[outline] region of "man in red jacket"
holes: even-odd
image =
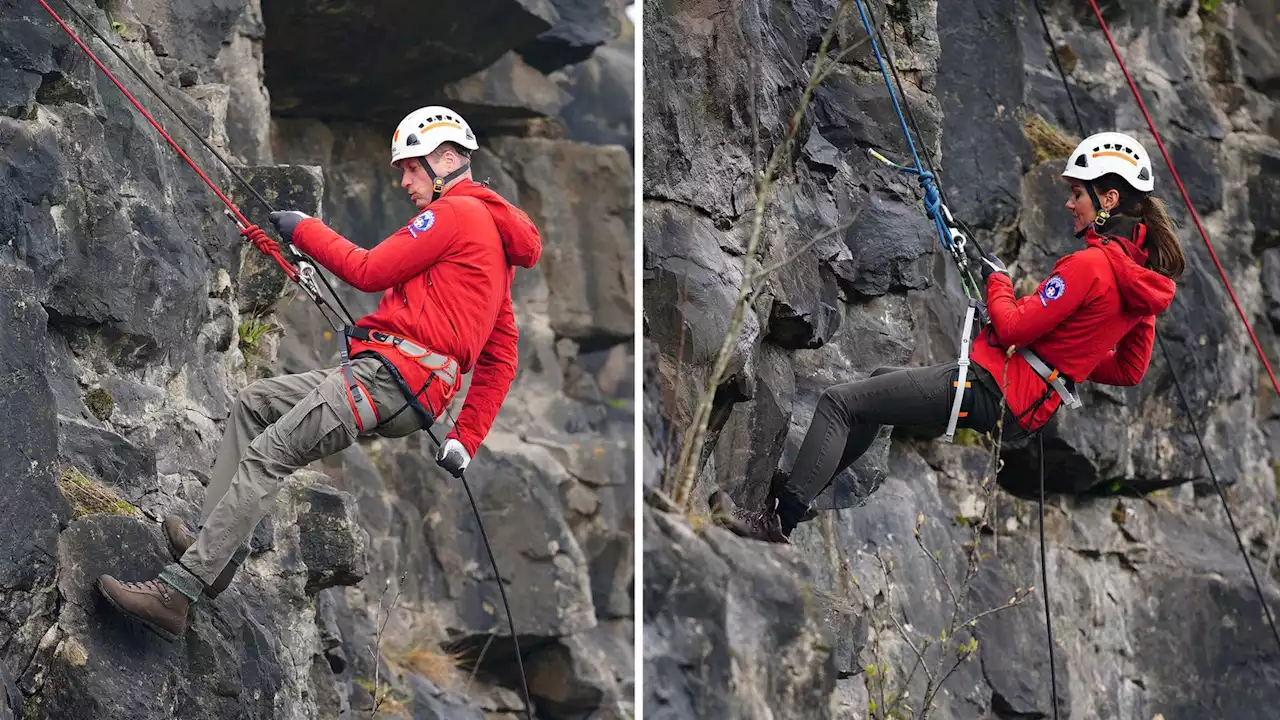
[[[429,105],[405,116],[393,135],[391,163],[401,172],[401,183],[421,213],[371,250],[363,250],[317,220],[297,211],[273,212],[270,219],[282,236],[352,286],[365,292],[383,292],[378,308],[348,329],[350,361],[339,368],[258,380],[240,392],[210,478],[198,536],[187,532],[180,516],[167,517],[162,527],[175,561],[150,582],[126,583],[104,574],[99,579],[100,590],[116,608],[171,641],[185,632],[188,606],[204,595],[215,597],[226,587],[246,555],[252,530],[271,508],[282,482],[296,469],[347,448],[361,435],[400,437],[432,425],[452,402],[463,373],[473,372],[465,403],[436,460],[455,477],[464,470],[486,436],[513,382],[517,366],[517,332],[509,291],[516,267],[532,268],[541,254],[540,235],[527,215],[470,176],[470,153],[479,147],[468,124],[449,108]],[[263,231],[254,225],[242,231],[261,251],[279,251]]]

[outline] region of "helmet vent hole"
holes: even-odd
[[[419,140],[417,134],[411,134],[406,138],[405,145],[407,146],[411,146],[420,145]]]
[[[1138,179],[1144,181],[1149,179],[1150,175],[1148,172],[1147,168],[1143,167],[1138,174]]]
[[[1079,167],[1088,167],[1088,160],[1086,154],[1079,154],[1074,164]]]

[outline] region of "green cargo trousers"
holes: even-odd
[[[167,566],[159,576],[194,602],[231,561],[239,565],[248,553],[248,541],[255,527],[270,510],[283,481],[295,470],[349,447],[361,434],[397,438],[422,429],[422,418],[411,408],[403,409],[406,399],[399,383],[377,357],[365,356],[351,360],[352,373],[365,386],[377,411],[379,425],[360,434],[341,370],[327,369],[263,379],[251,383],[239,393],[222,440],[207,489],[198,537],[177,563]]]

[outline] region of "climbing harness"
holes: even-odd
[[[355,326],[354,319],[325,277],[316,271],[314,261],[289,242],[284,241],[293,258],[292,262],[275,250],[266,253],[280,268],[282,272],[308,296],[340,337],[340,365],[347,387],[348,396],[361,429],[377,427],[379,419],[366,390],[350,370],[349,337],[354,337],[392,344],[408,355],[421,351],[416,357],[431,370],[428,382],[438,377],[451,379],[451,387],[456,383],[458,371],[456,360],[429,350],[407,340],[382,333],[369,332]],[[86,54],[101,71],[226,206],[225,213],[233,219],[241,232],[252,226],[243,214],[74,31],[45,0],[36,0],[53,19]],[[231,173],[270,213],[276,210],[168,101],[101,31],[67,0],[63,3],[161,102]],[[518,639],[505,590],[480,512],[464,473],[459,475],[467,495],[490,562],[506,613],[524,694],[526,716],[533,720],[532,704]],[[341,311],[341,316],[319,290],[322,283]],[[428,423],[424,428],[438,449],[443,446]],[[391,417],[395,417],[417,399],[415,394]],[[435,177],[438,186],[442,180]]]

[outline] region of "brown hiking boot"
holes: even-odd
[[[110,604],[123,614],[136,620],[169,642],[173,642],[186,631],[189,600],[180,592],[159,579],[142,582],[125,583],[103,573],[98,582],[100,591]]]
[[[184,521],[179,515],[167,515],[162,524],[164,534],[172,556],[175,560],[179,560],[189,547],[195,543],[196,536],[187,531]],[[204,588],[203,592],[207,597],[214,598],[228,587],[239,566],[232,560],[223,570],[215,580],[213,584]]]
[[[783,534],[781,522],[776,512],[768,508],[757,511],[750,511],[737,506],[727,493],[718,490],[710,496],[709,502],[713,516],[717,523],[742,537],[774,543],[789,544],[787,537]]]

